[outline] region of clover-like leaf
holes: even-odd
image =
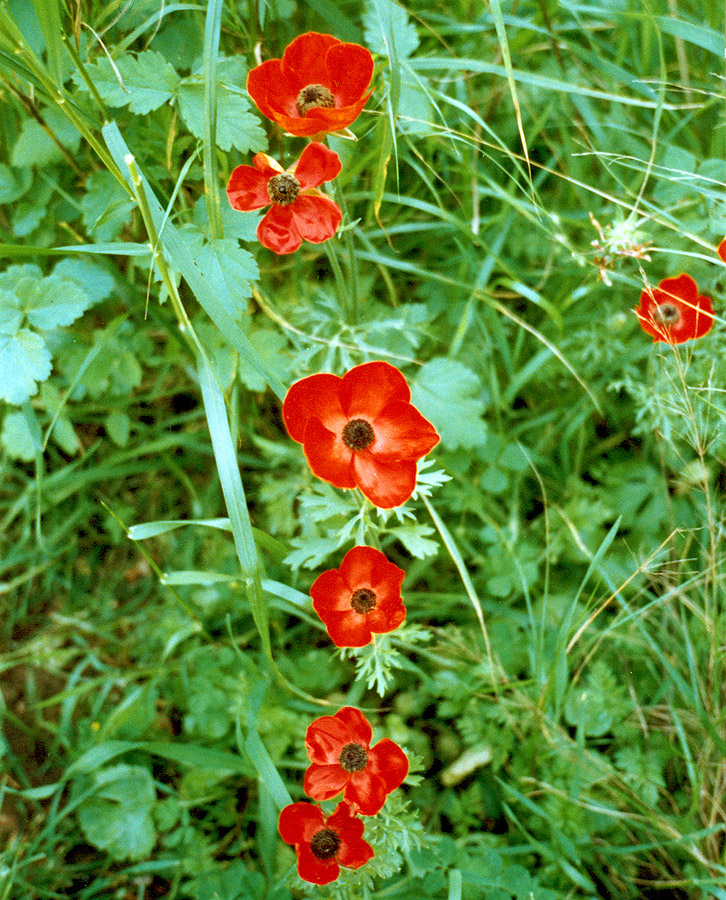
[[[97,771],[94,776],[97,789],[91,796],[80,804],[78,811],[79,823],[88,841],[99,849],[105,850],[115,860],[140,859],[149,854],[154,847],[156,836],[152,811],[156,801],[156,796],[152,778],[148,770],[140,766],[121,764]]]
[[[21,405],[37,392],[38,387],[37,383],[45,380],[51,373],[51,355],[42,337],[28,329],[23,328],[11,335],[0,334],[0,398],[9,403]]]

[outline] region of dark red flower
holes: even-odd
[[[339,488],[358,488],[376,506],[386,509],[401,505],[412,495],[416,480],[416,461],[427,454],[440,440],[435,428],[410,403],[410,390],[402,373],[390,364],[378,361],[356,366],[342,377],[331,374],[317,374],[297,381],[290,387],[283,404],[283,419],[291,437],[303,446],[304,453],[314,474]]]
[[[726,263],[726,237],[720,243],[717,249],[717,253],[721,260]]]
[[[344,790],[344,799],[364,815],[374,815],[380,811],[388,794],[400,786],[408,771],[408,759],[399,746],[389,739],[383,739],[370,749],[372,727],[361,712],[353,707],[345,707],[334,715],[318,718],[307,729],[305,743],[308,755],[312,762],[305,775],[304,788],[307,795],[318,801],[330,799]]]
[[[404,621],[407,613],[401,597],[401,586],[406,573],[389,561],[381,551],[367,546],[356,546],[346,554],[339,568],[327,570],[316,579],[310,590],[313,601],[313,607],[325,625],[332,641],[339,647],[361,647],[370,643],[373,633],[380,634],[392,631]]]
[[[662,280],[656,289],[650,288],[641,294],[640,305],[635,311],[642,329],[654,338],[654,342],[665,342],[676,344],[702,337],[711,329],[714,320],[711,300],[707,296],[699,295],[696,282],[688,274],[682,274],[676,277]]]
[[[254,166],[242,165],[233,170],[227,186],[227,195],[232,208],[242,211],[256,210],[272,204],[271,208],[262,219],[257,230],[258,239],[262,245],[280,255],[294,252],[299,248],[303,239],[313,243],[321,243],[335,234],[342,220],[341,210],[333,201],[317,189],[322,184],[333,179],[340,173],[341,163],[336,153],[320,143],[312,142],[304,149],[298,161],[286,171],[274,160],[265,154],[259,152],[253,159]]]
[[[357,118],[373,91],[367,91],[373,72],[373,60],[369,51],[356,44],[344,43],[329,35],[310,32],[299,36],[285,49],[282,59],[270,59],[250,71],[247,83],[248,93],[261,112],[293,135],[307,137],[345,129]]]
[[[373,848],[363,839],[364,824],[344,801],[339,803],[334,812],[326,818],[319,806],[303,802],[299,802],[287,806],[281,811],[278,826],[280,835],[285,842],[294,846],[297,856],[298,873],[303,880],[319,885],[326,885],[339,877],[341,865],[350,868],[359,868],[374,856]]]

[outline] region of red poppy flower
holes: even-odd
[[[656,289],[650,288],[641,294],[640,305],[635,311],[642,329],[654,338],[654,342],[682,343],[688,340],[702,337],[711,329],[714,320],[711,299],[699,294],[696,282],[688,274],[682,274],[676,277],[662,280]]]
[[[329,799],[344,791],[344,799],[353,805],[362,815],[373,815],[379,812],[385,802],[386,796],[401,785],[408,771],[408,759],[399,746],[389,739],[383,739],[370,749],[372,729],[364,714],[352,707],[345,707],[333,716],[324,716],[311,723],[306,732],[305,745],[312,763],[305,774],[304,791],[314,799],[320,801]]]
[[[322,184],[335,178],[341,170],[341,163],[336,153],[320,143],[313,142],[307,146],[296,163],[286,171],[274,160],[265,154],[259,152],[253,159],[253,166],[243,165],[234,169],[227,184],[227,195],[232,208],[242,211],[256,210],[272,204],[271,208],[262,219],[257,230],[257,237],[262,245],[280,255],[294,252],[299,248],[303,239],[313,243],[320,243],[332,237],[336,232],[342,219],[341,209],[333,201],[317,189]]]
[[[344,43],[329,35],[310,32],[299,36],[285,49],[282,59],[270,59],[250,71],[247,83],[248,93],[261,112],[293,135],[307,137],[345,129],[357,118],[372,92],[367,90],[373,74],[373,58],[368,50],[356,44]]]
[[[416,461],[427,454],[440,440],[434,428],[410,402],[410,390],[402,373],[388,363],[378,361],[356,366],[342,377],[331,374],[317,374],[297,381],[290,387],[283,404],[283,419],[290,436],[303,446],[304,453],[314,474],[339,488],[358,488],[376,506],[386,509],[401,505],[412,495],[416,480]]]
[[[325,885],[337,879],[340,873],[340,866],[359,868],[374,856],[373,848],[363,839],[364,824],[344,801],[339,803],[334,812],[326,818],[319,806],[303,802],[287,805],[280,813],[278,828],[282,839],[295,847],[299,875],[303,880],[319,885]]]
[[[389,561],[381,551],[367,546],[356,546],[346,554],[339,568],[327,570],[316,579],[310,590],[313,601],[313,607],[325,625],[332,641],[339,647],[361,647],[370,643],[373,633],[379,634],[391,632],[404,621],[407,613],[401,597],[401,586],[406,573]]]
[[[726,237],[720,243],[717,249],[717,253],[721,260],[726,263]]]

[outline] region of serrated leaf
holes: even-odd
[[[91,298],[76,282],[53,275],[40,281],[26,302],[24,308],[29,321],[33,326],[45,330],[69,325],[83,314],[91,304]]]
[[[412,386],[412,402],[426,418],[430,420],[440,434],[443,445],[451,450],[460,447],[469,448],[484,444],[487,438],[487,427],[480,417],[489,402],[477,375],[461,363],[444,357],[439,357],[428,362],[420,369]]]
[[[235,239],[217,239],[203,245],[194,255],[195,262],[215,289],[220,300],[224,302],[226,311],[237,320],[247,312],[247,301],[251,295],[251,283],[259,279],[259,269],[253,256],[247,251],[240,248]]]
[[[35,458],[35,447],[32,434],[28,426],[25,415],[21,412],[14,411],[7,414],[3,421],[2,431],[0,435],[0,441],[11,459],[21,460],[25,462],[32,462]]]
[[[391,529],[391,534],[395,535],[404,545],[409,552],[418,559],[423,559],[437,554],[439,550],[439,545],[437,541],[431,540],[426,536],[434,533],[434,529],[430,526],[417,524],[408,524]]]
[[[224,234],[228,238],[235,238],[248,242],[257,241],[256,230],[261,217],[258,211],[243,212],[233,209],[224,198],[221,207],[221,215]],[[209,233],[208,225],[209,220],[205,195],[201,195],[194,208],[194,215],[193,219],[195,226],[204,232],[207,237]]]
[[[119,57],[115,62],[121,81],[109,60],[104,58],[88,66],[88,72],[102,98],[112,107],[128,106],[131,112],[139,114],[146,114],[160,107],[174,96],[180,83],[179,77],[175,70],[160,53],[147,49],[136,56],[125,54]],[[78,77],[77,82],[81,90],[86,90],[84,82]]]
[[[217,146],[226,151],[234,147],[244,153],[261,151],[267,148],[266,136],[257,118],[250,110],[249,104],[245,97],[238,91],[225,85],[219,85],[217,97],[217,131],[216,138]],[[180,113],[191,133],[200,140],[204,135],[204,84],[200,76],[193,76],[181,82],[178,92],[178,105]]]
[[[113,275],[103,266],[83,257],[69,257],[58,262],[54,268],[53,274],[73,281],[87,293],[93,304],[103,301],[112,293],[115,282]]]
[[[95,780],[98,790],[88,799],[82,802],[78,809],[79,823],[88,841],[99,849],[105,850],[114,860],[141,859],[150,853],[156,841],[156,834],[151,811],[156,801],[156,797],[152,777],[144,767],[121,764],[95,773]]]
[[[249,336],[256,349],[271,371],[285,384],[289,379],[289,372],[292,362],[287,352],[287,340],[283,335],[272,329],[260,328],[252,331]],[[251,391],[264,391],[266,387],[266,382],[257,369],[251,366],[247,361],[240,357],[238,361],[238,369],[239,377]]]
[[[45,380],[51,373],[51,356],[41,336],[27,329],[22,329],[12,336],[0,335],[0,398],[9,403],[20,405],[37,393],[37,383]]]
[[[86,192],[80,200],[80,205],[86,230],[98,241],[111,241],[116,238],[124,225],[129,221],[130,215],[136,204],[122,188],[110,172],[103,171],[91,175],[86,182]]]
[[[16,333],[21,326],[24,315],[19,299],[14,291],[0,287],[0,334],[7,335],[12,335]]]
[[[393,52],[393,48],[387,47],[385,35],[394,35],[396,44],[395,53],[399,59],[404,59],[412,55],[419,45],[419,39],[414,25],[410,23],[405,9],[390,0],[369,0],[364,18],[366,44],[373,52],[385,55]]]

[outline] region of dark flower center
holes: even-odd
[[[311,851],[315,857],[321,860],[329,859],[335,856],[338,851],[341,841],[339,835],[334,831],[330,829],[322,829],[313,836],[310,843]]]
[[[367,588],[360,588],[353,593],[350,600],[351,606],[357,613],[364,614],[369,612],[375,608],[377,600],[376,595],[373,591]]]
[[[353,450],[364,450],[374,441],[375,434],[370,423],[362,419],[353,419],[346,424],[342,433],[342,438],[347,447]]]
[[[293,203],[297,197],[300,191],[300,183],[294,176],[288,173],[284,173],[271,177],[267,186],[268,195],[273,203],[284,206]]]
[[[310,109],[317,108],[335,108],[335,102],[334,96],[328,88],[319,84],[311,84],[304,87],[300,92],[296,100],[296,109],[299,116],[305,117]]]
[[[681,319],[681,311],[677,305],[668,301],[657,306],[652,315],[654,322],[660,326],[670,327],[676,324]]]
[[[350,743],[344,746],[339,756],[339,762],[343,769],[348,772],[354,772],[359,771],[365,768],[368,760],[367,753],[364,747],[355,743]]]

